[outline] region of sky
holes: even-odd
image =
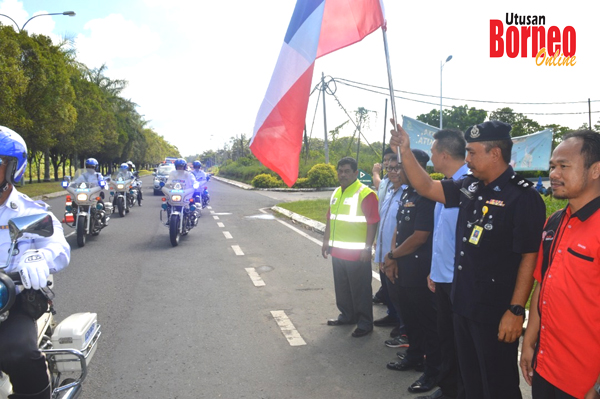
[[[74,11],[76,16],[42,16],[27,22],[26,31],[50,35],[56,42],[64,37],[73,39],[79,61],[94,69],[106,63],[109,78],[127,80],[129,85],[122,95],[138,104],[138,111],[153,129],[187,156],[222,147],[233,137],[243,134],[251,138],[256,117],[271,78],[295,4],[295,0],[224,0],[214,1],[114,0],[92,1],[68,0],[0,0],[0,14],[9,15],[21,26],[35,14]],[[469,1],[416,1],[384,0],[392,78],[395,90],[422,94],[426,97],[397,92],[396,105],[398,116],[416,117],[440,106],[440,65],[450,54],[453,58],[443,66],[443,107],[466,105],[491,111],[508,106],[542,124],[556,123],[574,129],[589,121],[587,99],[591,99],[592,125],[600,121],[600,80],[598,76],[600,25],[589,1],[509,1],[495,2]],[[490,19],[503,20],[506,40],[506,13],[545,16],[547,30],[554,25],[562,32],[567,25],[576,31],[576,64],[572,66],[537,66],[534,58],[490,57]],[[381,29],[377,30],[362,41],[318,59],[314,68],[313,87],[324,75],[387,88],[388,80]],[[363,127],[363,134],[369,142],[381,141],[384,131],[386,96],[347,86],[338,82],[335,96],[326,96],[327,126],[329,131],[349,119],[337,102],[352,116],[360,106],[372,111],[369,126]],[[322,97],[318,104],[316,91],[310,98],[306,120],[308,132],[312,137],[324,138]],[[355,127],[349,123],[341,132],[342,137],[352,135]],[[581,102],[576,104],[526,104],[560,102]],[[8,26],[12,21],[0,15],[0,22]],[[526,51],[531,54],[530,40]]]

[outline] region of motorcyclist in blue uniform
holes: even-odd
[[[208,181],[207,174],[201,169],[202,165],[200,161],[197,160],[193,162],[193,168],[192,173],[198,182],[199,186],[198,190],[194,194],[194,198],[201,198],[202,208],[205,208],[208,204],[209,198],[208,191],[205,186]]]

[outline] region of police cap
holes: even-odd
[[[491,120],[468,128],[465,133],[465,138],[467,142],[497,141],[504,140],[511,140],[510,131],[512,128],[510,124],[495,120]]]

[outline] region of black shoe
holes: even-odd
[[[327,325],[330,326],[338,326],[351,324],[351,323],[340,321],[342,320],[336,319],[331,319],[327,320]]]
[[[407,371],[413,369],[417,371],[424,371],[424,364],[423,360],[415,362],[416,361],[410,361],[405,358],[398,362],[392,362],[388,363],[386,367],[391,370],[402,371]],[[420,392],[425,392],[424,390]]]
[[[437,390],[432,393],[432,394],[425,396],[420,396],[415,399],[454,399],[443,394],[441,389],[437,389]]]
[[[433,389],[436,385],[436,378],[432,376],[428,376],[424,372],[419,379],[409,386],[408,391],[412,393],[418,393],[427,392]]]
[[[385,317],[378,319],[373,322],[373,325],[379,327],[393,327],[398,325],[399,321],[395,318],[389,315],[386,315]]]
[[[394,348],[404,348],[409,347],[409,343],[407,337],[405,336],[400,336],[402,337],[397,337],[390,340],[386,340],[384,343],[387,347]]]
[[[356,328],[352,334],[352,337],[356,337],[356,338],[365,336],[372,332],[372,330],[366,330],[358,328],[357,329]]]
[[[383,302],[377,295],[373,295],[372,302],[375,304],[383,304]]]
[[[406,333],[400,330],[400,327],[397,325],[391,330],[390,335],[391,338],[395,338],[401,336],[402,336],[406,337]]]

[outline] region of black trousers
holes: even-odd
[[[453,315],[451,299],[451,295],[452,283],[436,283],[435,297],[437,308],[437,323],[441,352],[441,366],[438,384],[444,395],[450,398],[465,399],[464,387],[461,379],[456,350],[453,321]]]
[[[406,335],[406,330],[399,310],[395,308],[390,298],[388,290],[388,285],[386,282],[387,279],[386,274],[380,271],[380,275],[381,287],[375,295],[380,298],[387,308],[387,312],[389,316],[394,318],[398,320],[399,335]]]
[[[390,280],[386,278],[390,297],[395,307],[399,308],[405,325],[410,344],[406,352],[406,359],[409,361],[421,361],[425,355],[425,374],[432,376],[437,376],[440,370],[441,358],[440,344],[437,327],[437,315],[434,295],[426,286],[422,287],[403,287],[397,282],[393,285]]]
[[[19,398],[23,395],[33,399],[43,399],[50,398],[50,391],[49,386],[50,382],[45,357],[39,350],[37,344],[37,327],[33,318],[25,314],[15,305],[9,312],[9,316],[6,321],[0,323],[0,369],[9,376],[15,394],[10,397]]]
[[[554,386],[534,371],[532,382],[532,399],[576,399],[575,397],[570,395]]]
[[[522,399],[519,383],[520,379],[517,358],[519,340],[509,344],[498,341],[498,323],[486,324],[473,321],[454,313],[454,325],[460,371],[467,399]]]

